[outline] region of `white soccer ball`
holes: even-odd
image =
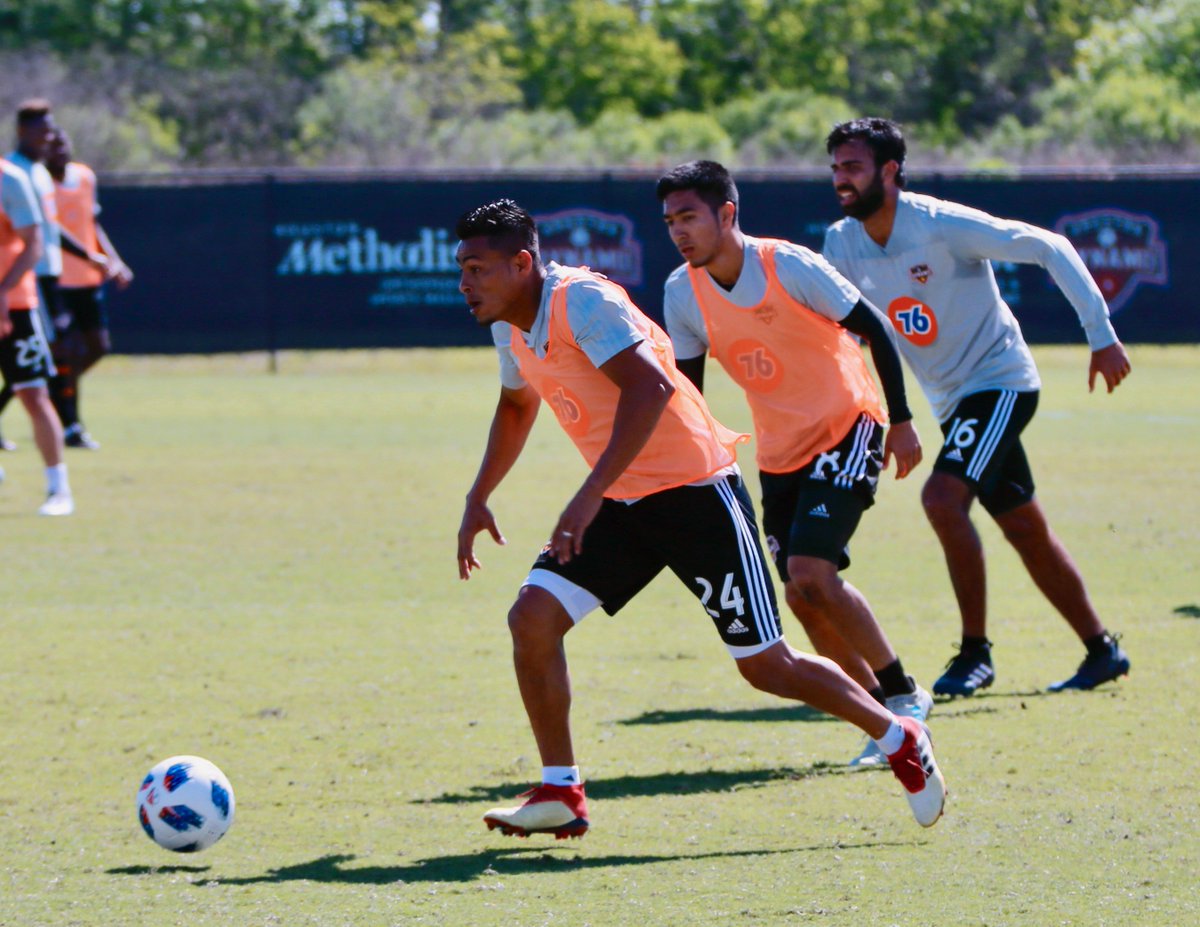
[[[137,792],[138,819],[145,833],[160,846],[176,852],[186,853],[204,850],[218,841],[228,830],[234,818],[235,805],[234,793],[228,779],[215,764],[198,756],[181,755],[168,758],[154,766],[144,778]]]

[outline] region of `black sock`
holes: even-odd
[[[877,686],[868,690],[868,693],[881,705],[885,704],[885,697],[883,687]]]
[[[913,681],[905,672],[901,661],[898,657],[890,664],[880,669],[873,671],[886,697],[898,695],[912,694],[916,689]]]
[[[1101,655],[1107,653],[1111,646],[1112,637],[1105,631],[1083,641],[1089,655]]]
[[[990,648],[991,643],[985,636],[979,637],[968,636],[964,634],[962,637],[961,650],[966,651]]]

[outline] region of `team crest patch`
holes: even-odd
[[[768,325],[772,323],[778,315],[778,311],[773,307],[769,305],[763,305],[754,310],[754,315],[756,319]]]
[[[1169,282],[1166,241],[1160,240],[1160,224],[1152,217],[1109,208],[1062,216],[1055,225],[1055,230],[1069,239],[1075,247],[1095,280],[1113,313],[1128,303],[1141,284],[1164,286]]]
[[[932,271],[927,264],[922,263],[910,267],[909,272],[911,279],[921,284],[926,284],[928,280],[932,275]]]

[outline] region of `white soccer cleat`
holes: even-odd
[[[900,716],[897,721],[905,731],[905,741],[897,752],[887,757],[894,774],[904,787],[907,801],[918,823],[925,827],[933,826],[943,813],[946,794],[945,782],[935,760],[928,728],[914,718]]]
[[[913,693],[892,696],[885,699],[885,707],[895,715],[913,717],[922,722],[928,718],[934,705],[933,699],[930,693],[918,685]]]
[[[928,718],[934,703],[931,694],[918,685],[913,693],[892,696],[885,699],[885,707],[895,715],[902,717],[906,716],[913,717],[922,722]],[[868,737],[862,751],[847,764],[852,768],[869,768],[887,764],[887,759],[874,740]]]
[[[74,510],[73,496],[69,493],[58,492],[49,494],[46,500],[39,509],[39,514],[43,516],[67,516],[73,514]]]
[[[560,839],[583,836],[589,826],[587,807],[583,785],[561,786],[542,784],[521,795],[528,800],[519,807],[493,809],[485,814],[484,820],[489,830],[499,828],[504,835],[526,837],[534,833],[549,833]]]

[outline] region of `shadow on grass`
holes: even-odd
[[[199,866],[175,865],[138,865],[108,869],[106,873],[112,875],[140,875],[186,873],[197,874],[207,872],[211,867],[207,865]]]
[[[1190,603],[1188,604],[1179,606],[1173,609],[1174,613],[1183,617],[1200,618],[1200,605]]]
[[[779,781],[804,779],[816,776],[845,774],[851,770],[839,764],[816,763],[810,766],[741,770],[710,770],[695,772],[667,772],[648,775],[634,775],[588,780],[587,790],[589,799],[611,799],[675,794],[692,795],[762,787]],[[466,792],[447,793],[427,799],[415,799],[412,804],[462,804],[510,799],[530,788],[528,780],[475,787]]]
[[[797,704],[770,708],[725,710],[706,708],[685,709],[672,711],[664,710],[646,712],[638,716],[616,722],[622,725],[650,725],[680,723],[696,721],[773,722],[821,722],[837,720],[833,716],[804,704]]]
[[[561,852],[551,852],[539,847],[513,847],[421,859],[408,863],[386,866],[347,867],[356,857],[350,854],[324,856],[308,862],[272,869],[260,876],[213,879],[223,885],[241,885],[303,881],[327,883],[382,885],[427,882],[467,882],[481,879],[534,873],[561,872],[671,862],[768,856],[815,852],[840,853],[852,850],[921,845],[925,840],[917,839],[912,841],[843,843],[772,850],[713,851],[708,853],[657,855],[612,854],[590,857],[582,855],[577,849],[564,846]]]

